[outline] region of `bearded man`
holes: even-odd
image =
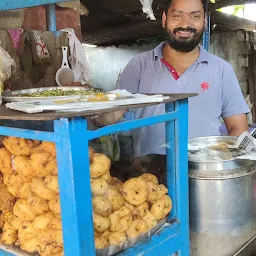
[[[189,99],[189,138],[207,136],[220,135],[221,117],[223,119],[230,135],[238,136],[243,132],[248,129],[247,114],[249,110],[243,96],[237,79],[233,69],[229,63],[218,57],[208,52],[200,45],[206,25],[207,17],[206,2],[202,0],[170,0],[162,16],[162,26],[166,35],[166,40],[160,44],[153,50],[137,55],[130,61],[121,74],[116,87],[120,89],[124,89],[132,93],[146,93],[161,94],[166,93],[170,94],[175,93],[197,93],[198,96]],[[152,154],[165,155],[167,150],[162,145],[166,145],[165,138],[165,123],[139,129],[134,131],[134,146],[135,156],[143,156]],[[136,119],[162,114],[165,112],[164,104],[134,110]],[[105,125],[116,122],[123,113],[117,113],[106,115],[98,122]]]

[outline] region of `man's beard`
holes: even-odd
[[[183,52],[190,52],[194,50],[199,44],[201,41],[203,37],[204,31],[204,29],[197,31],[196,29],[189,27],[185,29],[183,28],[177,28],[173,30],[173,32],[168,29],[166,25],[166,28],[164,29],[166,37],[167,40],[171,48],[175,49],[176,51]],[[175,33],[181,31],[186,31],[194,33],[194,34],[192,38],[184,37],[183,38],[181,37],[177,39],[175,36]]]

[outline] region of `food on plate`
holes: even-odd
[[[119,209],[119,210],[114,212],[109,216],[110,220],[110,231],[115,232],[126,232],[132,222],[132,216],[129,209],[126,207],[124,206]]]
[[[110,203],[112,207],[113,211],[119,210],[123,205],[124,204],[124,200],[122,196],[116,189],[112,188],[111,188],[107,190],[106,197],[107,199]]]
[[[125,200],[129,202],[130,204],[138,206],[145,202],[147,200],[148,192],[148,187],[146,181],[140,178],[133,178],[131,179],[126,181],[121,188],[121,192]]]
[[[145,202],[135,208],[132,212],[133,219],[136,219],[144,217],[149,210],[149,206],[147,202]]]
[[[13,158],[14,164],[14,168],[18,175],[24,180],[30,181],[34,176],[35,178],[36,173],[35,168],[31,166],[30,158],[27,156],[17,156]]]
[[[59,193],[59,191],[58,176],[56,175],[48,175],[44,180],[45,187],[46,187],[51,190],[57,193]]]
[[[3,147],[4,148],[0,148],[0,170],[3,174],[10,175],[13,173],[12,159],[12,155],[11,154],[7,149]]]
[[[31,160],[31,164],[34,169],[36,169],[36,176],[40,178],[44,178],[49,175],[53,173],[57,165],[56,158],[52,157],[52,156],[50,153],[46,152],[43,152],[39,153],[34,153],[30,156]]]
[[[152,182],[156,184],[157,186],[159,183],[157,177],[154,175],[149,173],[145,173],[143,174],[139,177],[143,179],[147,182]]]
[[[119,231],[117,232],[110,232],[108,238],[109,245],[112,246],[118,245],[125,242],[126,240],[126,233],[124,232]]]
[[[93,216],[94,228],[96,231],[97,232],[102,233],[109,229],[110,225],[110,219],[108,217],[104,217],[98,214],[94,213]]]
[[[144,217],[142,218],[146,223],[149,229],[150,229],[157,225],[157,221],[155,217],[151,211],[148,211]]]
[[[128,238],[134,238],[146,232],[148,229],[147,223],[142,219],[138,219],[134,220],[131,224],[131,225],[127,231],[127,234]]]
[[[112,212],[112,207],[110,203],[105,197],[101,196],[94,196],[92,199],[93,208],[94,212],[101,215],[105,217],[109,216]]]
[[[56,157],[56,148],[55,143],[51,142],[43,141],[41,145],[42,145],[42,147],[45,151],[49,153],[54,157]]]
[[[102,154],[98,153],[94,153],[92,159],[90,167],[90,172],[91,178],[97,178],[105,174],[109,171],[111,163],[111,160],[106,156]]]
[[[151,203],[154,203],[158,198],[158,185],[150,181],[151,182],[147,182],[148,188],[148,196],[147,200]]]
[[[105,195],[105,194],[108,189],[108,185],[106,181],[107,180],[105,180],[100,177],[100,178],[91,179],[91,182],[90,180],[92,194],[95,196],[100,196]]]
[[[27,156],[31,155],[36,146],[37,146],[41,143],[39,141],[23,139],[24,138],[10,137],[5,137],[3,141],[3,143],[7,150],[12,154],[16,156]]]
[[[165,195],[154,203],[151,208],[151,212],[152,212],[156,219],[156,220],[160,220],[165,218],[170,212],[172,208],[172,202],[171,198],[167,195]]]

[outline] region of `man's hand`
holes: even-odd
[[[121,110],[121,111],[112,112],[100,115],[101,116],[91,119],[91,122],[97,127],[101,127],[117,123],[122,118],[126,111],[125,110]]]
[[[247,117],[246,114],[239,114],[241,115],[237,115],[224,118],[224,121],[227,129],[230,136],[240,136],[244,131],[248,131],[249,130]]]

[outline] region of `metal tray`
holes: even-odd
[[[34,102],[48,100],[65,99],[69,99],[75,97],[79,96],[78,95],[60,96],[40,97],[21,97],[20,95],[26,94],[33,93],[48,91],[59,89],[66,91],[72,90],[77,91],[88,91],[92,88],[74,86],[66,86],[64,87],[49,87],[37,88],[20,90],[10,91],[4,92],[2,95],[2,100],[5,102],[23,102],[27,101]],[[102,91],[102,89],[94,88],[93,89],[96,91]]]
[[[143,242],[155,233],[167,222],[167,218],[163,219],[164,220],[159,221],[157,225],[148,231],[135,238],[126,240],[125,242],[120,244],[117,246],[110,246],[106,248],[98,250],[96,250],[96,255],[99,256],[110,256],[115,255],[133,246],[138,243]]]

